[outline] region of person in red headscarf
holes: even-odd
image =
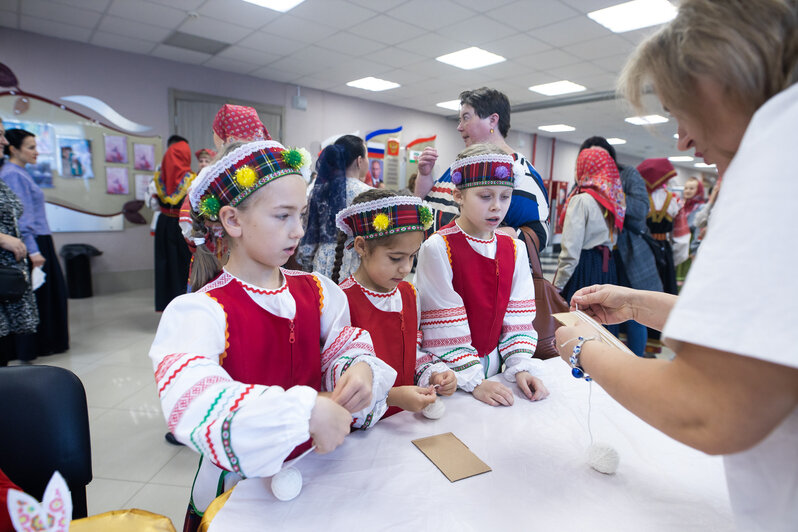
[[[706,203],[704,187],[701,179],[691,176],[685,183],[682,195],[683,195],[684,204],[683,211],[690,233],[689,255],[687,259],[676,267],[676,275],[677,283],[680,288],[685,279],[700,242],[697,235],[698,231],[695,220],[696,216]]]
[[[191,254],[179,228],[179,216],[181,204],[195,175],[191,170],[191,153],[187,140],[174,134],[170,139],[159,170],[154,177],[156,196],[160,211],[155,230],[155,303],[156,311],[163,311],[172,299],[186,292],[188,274]]]
[[[626,210],[625,197],[617,165],[605,150],[589,148],[580,152],[577,159],[576,186],[566,201],[562,220],[563,228],[559,261],[553,284],[559,289],[567,301],[580,288],[594,284],[618,284],[616,267],[612,255],[612,249],[622,228]]]
[[[678,294],[678,286],[676,280],[675,266],[685,261],[688,257],[690,238],[690,232],[681,200],[677,194],[667,189],[668,181],[676,175],[675,169],[667,158],[654,158],[645,160],[637,167],[646,184],[650,200],[650,208],[647,223],[653,238],[660,243],[661,248],[658,254],[662,258],[657,262],[665,293]]]
[[[235,141],[242,141],[246,142],[258,140],[271,140],[269,133],[259,118],[256,109],[249,107],[229,104],[225,104],[216,115],[212,126],[216,148],[220,149],[225,145]]]

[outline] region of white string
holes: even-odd
[[[592,393],[592,381],[588,381],[589,387],[588,408],[587,421],[587,425],[590,438],[590,444],[592,445],[594,441],[591,428],[591,409],[592,403],[591,405]]]

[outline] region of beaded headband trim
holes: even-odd
[[[349,237],[361,236],[367,239],[376,238],[411,231],[425,231],[432,226],[433,216],[430,208],[423,204],[420,198],[413,196],[391,196],[367,202],[355,204],[340,211],[336,216],[336,226]]]
[[[505,186],[514,187],[514,159],[511,155],[501,154],[481,154],[457,160],[451,165],[451,176],[452,182],[456,187],[461,189],[480,186]]]
[[[291,174],[302,175],[302,168],[310,164],[310,154],[305,149],[287,149],[276,141],[256,141],[236,148],[211,166],[204,168],[193,182],[189,192],[189,197],[192,209],[211,220],[216,220],[218,213],[222,206],[229,205],[235,207],[255,191],[277,178]]]

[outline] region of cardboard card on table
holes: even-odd
[[[579,310],[570,312],[556,313],[550,315],[556,320],[563,325],[568,327],[578,325],[580,321],[586,323],[593,328],[598,336],[602,341],[611,345],[628,354],[634,355],[634,353],[603,326],[596,321],[590,316]]]
[[[461,441],[452,432],[414,440],[411,442],[452,482],[480,474],[492,471],[490,467],[481,460]]]

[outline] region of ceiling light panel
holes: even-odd
[[[676,15],[677,8],[667,0],[635,0],[587,13],[588,17],[616,34],[664,23],[673,19]]]
[[[645,116],[639,116],[629,117],[625,118],[625,121],[631,124],[636,125],[648,125],[664,123],[668,122],[670,120],[668,118],[658,115],[647,115]]]
[[[619,145],[626,144],[627,141],[625,139],[612,137],[607,139],[607,142],[612,145]]]
[[[295,7],[305,0],[243,0],[246,2],[263,7],[276,11],[283,12],[283,13],[288,11]]]
[[[551,125],[538,126],[538,129],[548,132],[553,132],[551,133],[560,132],[568,132],[576,130],[571,126],[563,124],[555,124]]]
[[[459,111],[460,105],[460,99],[446,101],[437,103],[436,106],[454,111]]]
[[[668,157],[668,160],[672,162],[690,162],[694,160],[694,158],[690,156],[675,156],[671,157]]]
[[[529,90],[543,95],[550,96],[566,94],[585,91],[586,87],[567,80],[557,81],[557,82],[542,84],[529,87]]]
[[[376,92],[393,89],[399,87],[400,84],[382,79],[371,77],[367,77],[345,83],[348,86]]]
[[[436,60],[465,70],[471,70],[502,62],[507,60],[503,57],[477,47],[471,47],[459,51],[437,57]]]

